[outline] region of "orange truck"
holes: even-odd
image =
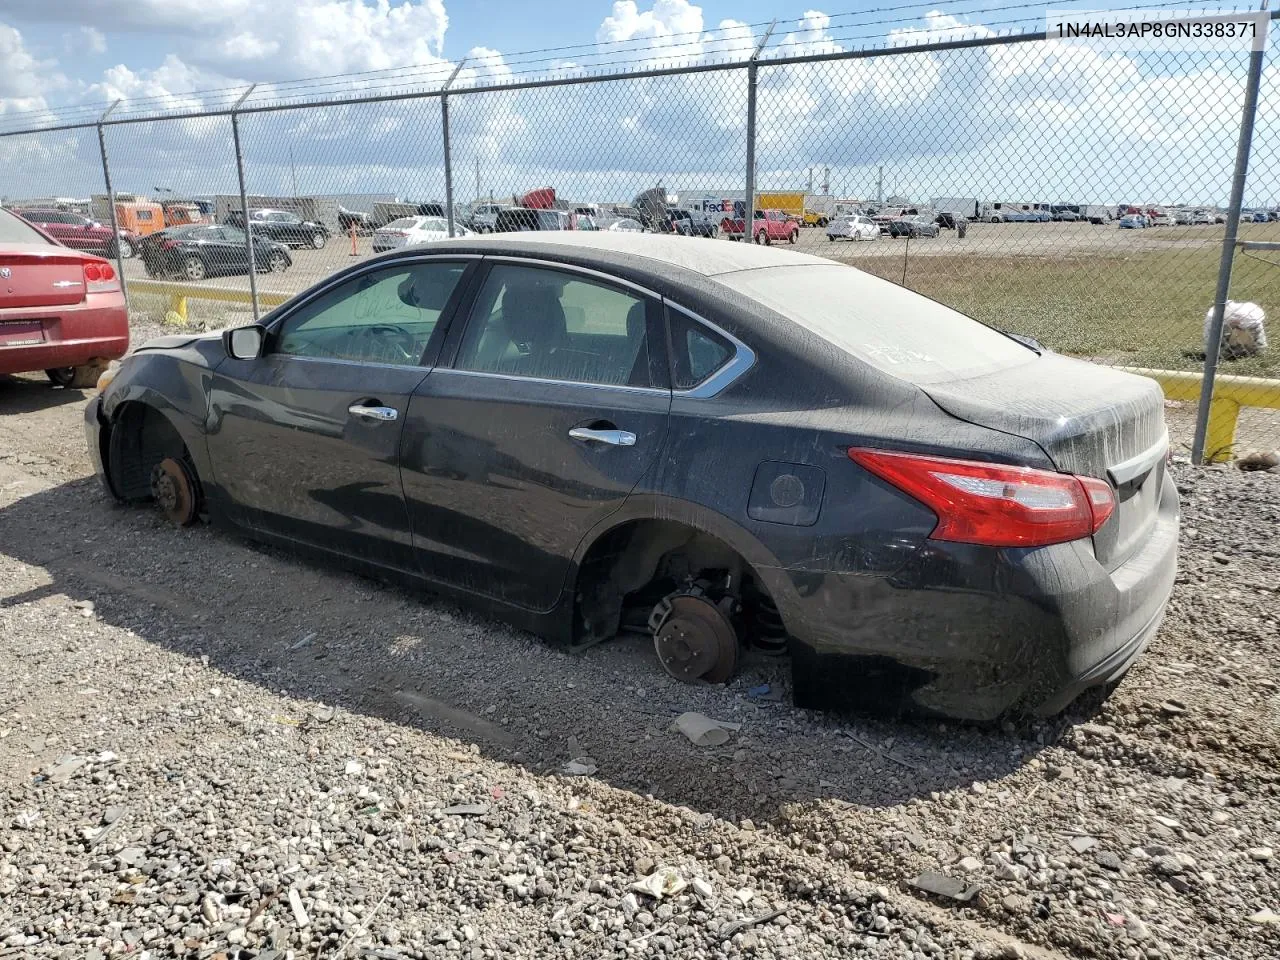
[[[209,222],[208,218],[203,215],[196,204],[183,202],[166,202],[162,204],[164,225],[170,227],[191,224],[199,224]]]
[[[160,203],[149,201],[119,201],[115,204],[118,226],[122,229],[138,235],[143,236],[163,230],[166,226],[165,213]]]

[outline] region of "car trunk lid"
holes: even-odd
[[[82,257],[62,247],[48,245],[0,243],[0,310],[57,306],[78,304],[84,300],[86,292]]]
[[[1116,492],[1117,506],[1113,516],[1093,538],[1098,559],[1111,570],[1123,563],[1146,538],[1155,523],[1168,450],[1161,388],[1152,380],[1046,352],[1034,362],[972,378],[920,386],[943,410],[965,421],[1034,441],[1060,471],[1110,480]]]

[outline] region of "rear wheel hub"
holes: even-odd
[[[739,645],[735,631],[723,612],[707,599],[696,596],[677,596],[669,601],[670,611],[654,634],[655,650],[664,669],[676,679],[691,683],[702,678],[710,683],[726,682],[736,670]]]

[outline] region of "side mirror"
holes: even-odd
[[[262,326],[252,325],[228,330],[223,335],[224,347],[229,357],[239,360],[253,360],[261,356],[265,344],[266,332]]]

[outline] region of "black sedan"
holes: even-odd
[[[193,281],[199,281],[211,276],[249,273],[249,256],[244,232],[233,226],[196,224],[174,227],[146,236],[139,241],[138,253],[149,277],[179,277]],[[254,235],[254,264],[257,272],[278,272],[288,269],[293,263],[286,246]]]
[[[205,517],[249,536],[460,598],[576,649],[633,629],[650,633],[661,665],[680,680],[729,681],[745,645],[790,654],[794,697],[798,705],[911,712],[986,721],[1007,713],[1054,713],[1084,689],[1121,677],[1159,627],[1175,575],[1178,516],[1159,386],[1153,381],[1058,355],[990,328],[892,283],[818,257],[746,245],[696,244],[677,236],[566,231],[462,238],[367,259],[327,279],[249,326],[210,336],[170,336],[140,347],[86,410],[89,451],[109,492],[123,501],[154,501],[179,525]]]
[[[909,238],[936,237],[940,235],[940,227],[936,220],[926,215],[921,214],[901,217],[889,221],[889,235],[894,238],[903,237]]]
[[[250,228],[255,235],[292,247],[310,247],[314,249],[322,249],[326,246],[330,233],[325,225],[316,221],[305,220],[297,214],[290,211],[264,208],[249,210]],[[245,225],[242,211],[232,210],[227,217],[228,224],[241,228]]]

